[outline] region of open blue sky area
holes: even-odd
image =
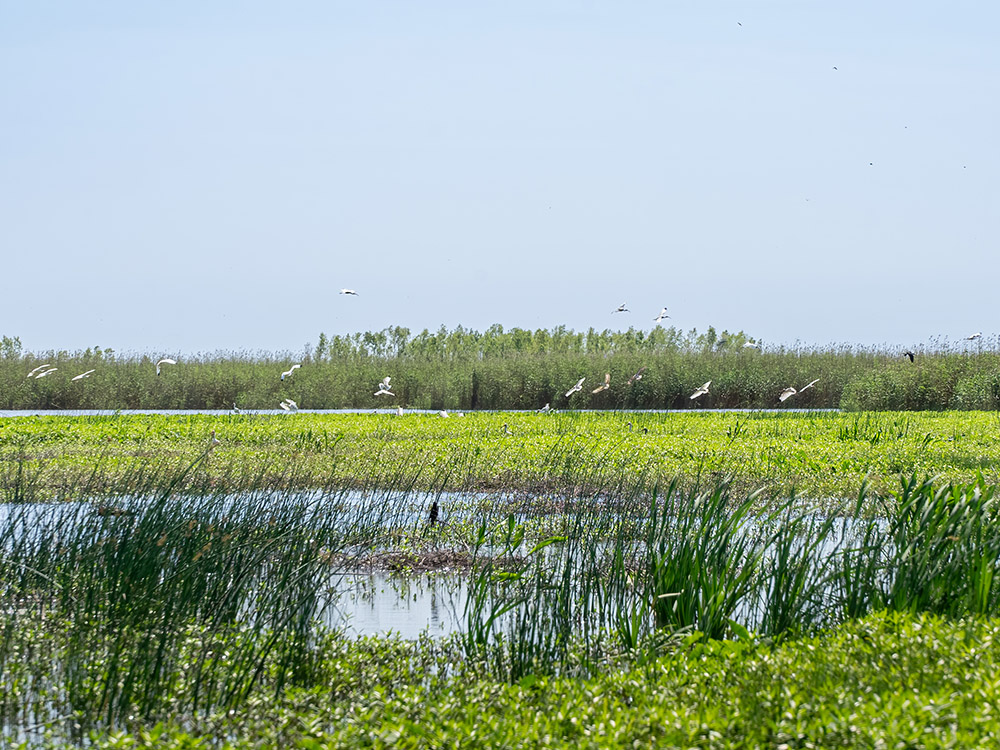
[[[19,337],[29,351],[99,346],[134,352],[297,351],[319,336],[386,328],[489,327],[649,328],[663,306],[679,328],[742,330],[768,344],[906,344],[1000,332],[996,301],[1000,262],[1000,4],[977,2],[516,2],[81,3],[0,0],[0,334]]]

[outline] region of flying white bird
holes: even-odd
[[[386,376],[377,386],[378,390],[374,394],[375,396],[386,395],[395,396],[395,394],[391,392],[390,388],[390,384],[391,376]]]
[[[603,384],[592,390],[592,395],[603,391],[609,389],[610,385],[610,373],[606,373],[605,380]]]
[[[976,332],[966,337],[966,340],[976,340],[982,337],[982,333],[980,332]]]
[[[642,379],[644,373],[647,368],[643,366],[632,376],[628,379],[628,385],[632,385],[633,383],[638,381]]]
[[[46,368],[51,367],[51,364],[44,364],[37,367],[27,374],[27,378],[31,378],[38,372]]]
[[[285,380],[286,377],[290,377],[294,372],[297,369],[301,367],[301,364],[295,364],[287,371],[281,372],[281,381]]]
[[[627,308],[625,303],[621,303],[616,309],[612,311],[612,314],[622,312],[630,312]]]
[[[58,370],[58,368],[52,368],[39,374],[35,378],[36,380],[47,376]]]
[[[709,387],[712,381],[708,381],[695,391],[689,398],[693,400],[698,398],[709,393]]]
[[[92,369],[87,371],[72,378],[71,381],[76,381],[84,379],[88,377],[97,370]]]
[[[161,365],[168,364],[173,365],[177,364],[176,360],[168,358],[160,359],[156,364],[156,374],[158,377],[161,373]]]
[[[744,349],[750,348],[760,350],[761,348],[760,343],[754,343],[748,341],[743,344]]]
[[[817,383],[819,379],[815,379],[797,391],[794,387],[789,387],[783,390],[779,396],[779,401],[782,402],[794,395],[799,394],[812,387]]]
[[[291,398],[285,398],[279,405],[283,410],[291,412],[298,412],[298,405]]]
[[[565,396],[568,398],[574,393],[582,390],[582,385],[585,379],[585,377],[579,380],[573,387],[566,392]]]
[[[354,290],[345,288],[340,290],[340,294],[348,295],[359,296],[357,292]]]
[[[664,318],[671,318],[667,313],[667,308],[663,307],[661,311],[656,318],[652,319],[657,323],[661,322]]]

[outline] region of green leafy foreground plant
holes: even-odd
[[[421,748],[607,747],[752,748],[963,748],[996,746],[1000,739],[1000,685],[992,674],[1000,652],[1000,619],[944,620],[930,615],[877,614],[813,637],[780,643],[695,640],[643,667],[613,666],[587,679],[542,677],[523,687],[455,671],[445,652],[427,644],[404,644],[394,639],[334,640],[325,644],[324,674],[311,689],[284,691],[277,700],[256,693],[241,713],[222,713],[180,725],[138,726],[94,738],[96,748],[311,748],[398,747]]]

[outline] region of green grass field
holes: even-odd
[[[310,488],[401,485],[422,490],[636,494],[679,476],[690,482],[730,478],[738,488],[782,495],[793,491],[812,498],[852,498],[865,483],[872,494],[885,494],[898,489],[900,475],[937,476],[946,481],[1000,480],[1000,416],[984,412],[905,413],[758,413],[570,413],[470,413],[445,419],[433,414],[280,415],[39,417],[0,420],[0,489],[7,499],[74,497],[95,492],[129,492],[169,481],[207,447],[213,429],[220,443],[204,463],[181,481],[235,489],[270,482]]]

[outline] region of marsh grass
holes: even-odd
[[[496,325],[483,333],[459,328],[412,336],[406,328],[326,339],[300,353],[234,352],[185,356],[175,353],[179,363],[156,376],[155,356],[90,349],[80,352],[23,353],[11,350],[0,356],[0,409],[230,409],[234,403],[243,409],[275,409],[281,400],[289,397],[309,409],[372,408],[386,404],[373,396],[375,384],[390,374],[398,403],[410,408],[438,410],[537,409],[550,402],[553,408],[610,409],[775,408],[779,393],[790,385],[799,386],[819,377],[817,386],[796,396],[785,406],[863,410],[997,409],[1000,405],[1000,376],[996,376],[997,341],[973,349],[939,340],[917,349],[915,363],[905,358],[900,347],[768,347],[762,352],[744,349],[746,334],[682,332],[674,329],[572,332],[560,327],[547,331],[506,331]],[[594,395],[586,390],[568,400],[563,394],[580,376],[597,385],[609,371],[614,389]],[[59,368],[57,373],[38,381],[25,376],[43,361]],[[696,402],[689,401],[691,391],[706,380],[713,380],[712,394]],[[283,382],[279,374],[298,362],[304,366]],[[625,381],[645,366],[644,378],[624,388]],[[71,376],[94,368],[96,372],[85,380],[74,382]]]
[[[617,663],[652,664],[665,654],[697,645],[797,638],[880,610],[962,616],[1000,614],[997,570],[1000,542],[994,487],[981,477],[967,484],[908,477],[889,497],[862,492],[846,508],[773,493],[746,492],[705,466],[697,477],[659,483],[653,469],[632,470],[635,433],[619,430],[598,449],[577,430],[586,420],[576,416],[559,423],[537,475],[569,493],[452,496],[449,488],[471,482],[484,461],[518,453],[523,444],[496,435],[492,422],[472,419],[457,434],[442,420],[420,422],[440,431],[446,450],[432,455],[418,446],[411,431],[390,418],[365,422],[382,431],[368,456],[344,475],[331,470],[317,488],[309,451],[330,451],[338,464],[351,461],[346,432],[306,423],[289,432],[261,432],[299,460],[282,463],[259,462],[250,474],[227,463],[225,447],[204,448],[192,461],[150,459],[156,435],[137,440],[116,420],[91,423],[136,449],[128,458],[105,453],[67,486],[75,501],[27,503],[53,442],[45,432],[13,444],[5,470],[19,476],[0,527],[0,669],[4,677],[2,719],[9,729],[71,716],[82,732],[171,717],[196,718],[217,710],[242,707],[253,696],[313,685],[323,675],[324,611],[337,595],[338,577],[373,551],[408,550],[431,543],[467,550],[472,560],[457,659],[477,674],[520,686],[551,677],[592,676]],[[854,421],[840,440],[876,445],[921,438],[908,420]],[[786,435],[802,422],[758,423],[746,416],[725,435],[729,450],[759,426]],[[457,436],[478,433],[499,450],[483,458],[483,442],[462,443]],[[233,421],[246,435],[262,429],[258,421]],[[441,515],[432,526],[427,510],[436,500]],[[537,423],[512,421],[515,435]],[[195,435],[204,425],[177,422]]]

